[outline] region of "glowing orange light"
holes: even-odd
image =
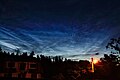
[[[94,64],[98,63],[98,60],[94,59],[93,62]]]

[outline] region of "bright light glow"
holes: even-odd
[[[94,59],[93,62],[94,64],[98,63],[98,60]]]

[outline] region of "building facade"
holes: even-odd
[[[42,79],[41,72],[40,63],[32,61],[26,61],[28,62],[21,61],[23,62],[19,61],[6,61],[1,63],[0,64],[0,69],[1,67],[0,72],[0,78],[20,78],[18,79],[22,78],[27,79],[33,79],[35,80],[40,79],[38,80]]]

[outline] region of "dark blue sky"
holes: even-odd
[[[107,53],[107,50],[105,50],[105,46],[110,38],[120,36],[120,1],[118,0],[0,0],[0,45],[6,50],[10,51],[14,51],[14,49],[18,48],[22,51],[20,52],[28,51],[28,52],[33,50],[38,54],[51,55],[55,56],[56,55],[60,55],[64,57],[75,59],[89,59],[91,55],[97,52],[101,54],[95,57],[100,57],[105,53]]]

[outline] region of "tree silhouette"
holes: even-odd
[[[108,48],[114,50],[114,53],[112,50],[111,53],[116,54],[120,54],[120,37],[118,38],[114,39],[116,38],[112,38],[109,42],[106,47],[108,50]]]
[[[33,57],[35,54],[33,50],[30,54],[30,57]]]
[[[114,38],[110,39],[110,40],[107,45],[106,48],[106,49],[110,49],[111,50],[111,54],[104,54],[104,57],[99,59],[101,60],[102,63],[103,67],[101,70],[102,72],[103,70],[104,78],[107,80],[120,80],[119,73],[120,75],[120,60],[119,56],[120,52],[120,38]]]
[[[21,55],[21,52],[19,48],[18,48],[16,49],[15,50],[15,51],[17,55]]]
[[[104,72],[102,73],[106,76],[103,76],[107,78],[107,80],[111,79],[114,80],[120,80],[119,76],[118,75],[120,74],[120,70],[119,67],[120,69],[119,58],[118,59],[117,55],[112,54],[108,55],[109,54],[104,54],[104,57],[100,59],[101,61],[103,66],[103,70],[100,70]],[[117,72],[116,73],[116,71],[117,71]]]
[[[0,46],[0,54],[2,52],[2,48]]]

